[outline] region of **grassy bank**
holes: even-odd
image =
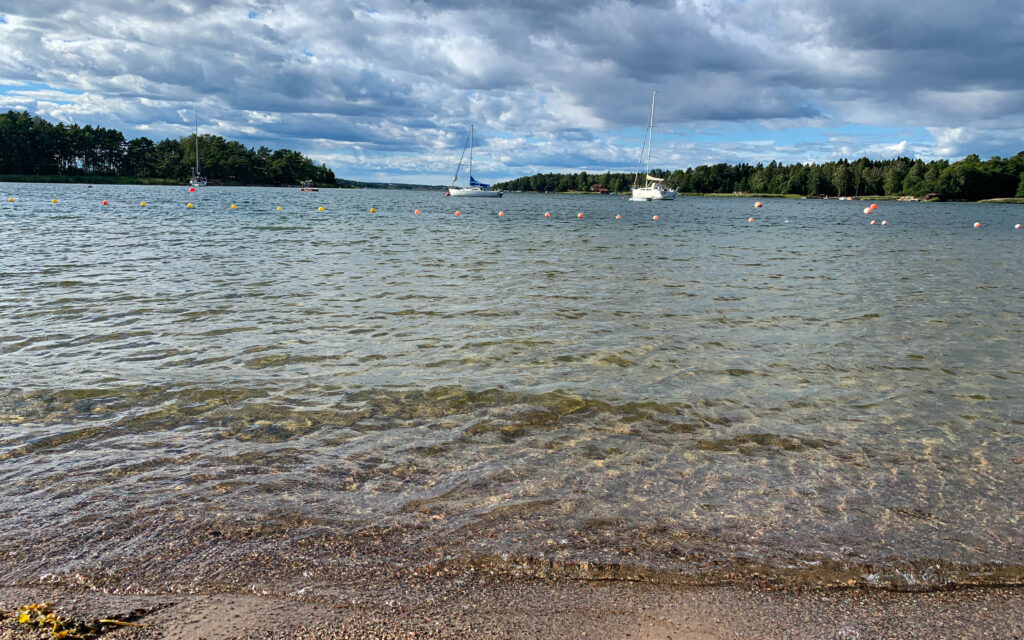
[[[1024,198],[996,198],[992,199],[984,199],[977,202],[984,203],[999,203],[1020,204],[1024,204]]]

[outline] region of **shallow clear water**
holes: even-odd
[[[884,203],[869,217],[862,202],[767,200],[762,210],[743,198],[687,198],[665,203],[630,203],[615,196],[511,195],[485,202],[446,198],[439,192],[209,188],[189,194],[185,188],[2,184],[0,193],[0,554],[0,577],[10,581],[102,571],[127,555],[159,567],[167,538],[247,526],[247,542],[318,535],[350,537],[371,529],[411,531],[399,544],[424,545],[454,558],[559,558],[687,573],[752,563],[792,572],[832,563],[857,567],[866,582],[933,585],[986,579],[994,569],[1017,577],[1024,562],[1020,488],[1024,479],[1024,229],[1024,208],[1010,205]],[[228,533],[218,552],[240,540]]]

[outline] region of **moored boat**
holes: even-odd
[[[650,157],[653,138],[655,99],[656,90],[652,94],[652,100],[649,121],[645,134],[637,169],[632,187],[630,201],[674,200],[677,194],[676,190],[667,188],[664,179],[650,175]],[[647,156],[646,169],[643,182],[641,185],[640,168],[643,163],[645,149]]]
[[[198,133],[198,120],[197,115],[194,111],[195,119],[195,165],[194,172],[189,183],[192,187],[203,187],[207,186],[207,179],[200,173],[199,162],[199,146],[198,142],[199,138]]]
[[[491,190],[490,185],[478,181],[473,178],[472,173],[473,137],[473,125],[471,125],[469,136],[463,151],[463,155],[460,159],[452,184],[448,189],[445,196],[472,197],[502,197],[502,191]],[[461,167],[463,156],[464,158],[467,147],[469,150],[469,187],[456,187],[455,183],[458,179],[458,174]]]

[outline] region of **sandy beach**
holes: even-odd
[[[1024,591],[1005,587],[922,593],[906,593],[859,589],[813,589],[797,590],[737,585],[714,587],[677,587],[639,582],[599,581],[492,580],[462,573],[411,585],[384,583],[360,597],[346,599],[287,597],[253,594],[115,595],[70,589],[0,588],[0,639],[52,638],[52,633],[17,624],[13,612],[19,605],[50,600],[59,615],[85,621],[105,618],[131,621],[138,626],[123,626],[101,636],[108,639],[157,638],[165,640],[247,638],[388,639],[411,638],[579,638],[687,640],[805,638],[809,639],[1024,638]]]

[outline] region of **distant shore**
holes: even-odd
[[[0,175],[0,182],[17,183],[108,185],[133,185],[176,186],[189,187],[187,181],[158,178],[139,178],[108,176],[68,176]],[[432,185],[416,185],[400,183],[367,183],[352,181],[340,181],[336,184],[316,183],[313,186],[319,189],[366,189],[375,188],[382,189],[443,191],[447,187]],[[298,184],[280,185],[276,184],[225,182],[210,181],[209,187],[255,187],[278,188],[299,188]]]
[[[106,176],[46,176],[0,175],[0,182],[19,183],[109,185],[189,186],[184,182],[155,178],[130,178]],[[774,199],[812,199],[835,200],[884,201],[935,201],[902,196],[868,195],[851,196],[843,198],[835,196],[806,196],[794,194],[756,193],[710,193],[680,192],[679,197],[749,198]],[[333,189],[369,189],[424,190],[443,191],[445,187],[429,185],[409,185],[397,183],[360,183],[344,184],[340,183],[336,185],[316,184],[316,188]],[[508,193],[521,193],[529,195],[584,195],[622,197],[630,196],[630,192],[614,192],[604,193],[568,190],[560,192],[508,191]],[[298,188],[298,185],[279,185],[227,183],[209,185],[213,187],[254,187],[277,188]],[[1015,204],[1024,204],[1024,198],[994,198],[974,201],[980,203]]]

